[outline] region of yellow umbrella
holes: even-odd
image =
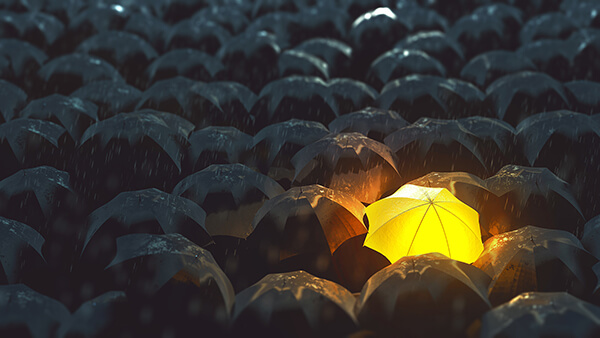
[[[453,259],[467,263],[471,263],[477,259],[483,250],[478,213],[458,199],[445,188],[430,188],[406,184],[392,195],[369,205],[366,209],[366,213],[369,223],[369,228],[364,245],[379,252],[388,258],[392,263],[405,256],[419,255],[434,252],[439,252]]]

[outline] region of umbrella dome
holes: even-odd
[[[478,213],[455,197],[446,188],[433,188],[423,187],[407,184],[402,187],[390,196],[367,206],[366,211],[369,222],[369,229],[364,245],[381,253],[393,263],[402,257],[437,252],[441,253],[453,259],[468,263],[475,261],[483,250]]]

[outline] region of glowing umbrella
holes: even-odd
[[[369,222],[369,229],[364,245],[381,253],[393,262],[405,256],[416,255],[435,252],[441,253],[453,259],[469,263],[475,261],[483,250],[478,213],[474,210],[459,200],[445,188],[428,188],[407,184],[390,196],[374,203],[366,208],[366,212]]]

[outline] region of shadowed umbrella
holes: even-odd
[[[149,308],[154,315],[151,321],[144,323],[143,329],[147,332],[146,337],[164,331],[178,335],[200,330],[212,336],[222,336],[224,326],[228,321],[233,305],[235,294],[230,281],[207,250],[203,249],[179,234],[154,235],[150,234],[132,234],[117,238],[117,252],[115,258],[107,267],[107,271],[117,274],[125,274],[126,278],[122,278],[120,288],[125,289],[127,296],[135,303],[137,313]]]
[[[27,273],[29,260],[35,259],[28,250],[30,247],[35,252],[38,259],[43,261],[42,248],[45,241],[44,237],[32,228],[27,225],[20,222],[2,217],[0,217],[0,283],[4,284],[6,283],[11,284],[18,283],[24,276]]]
[[[189,88],[185,109],[186,117],[197,126],[231,126],[251,134],[256,130],[255,123],[255,116],[250,114],[252,108],[255,104],[257,97],[252,91],[240,83],[224,81],[206,83],[202,82],[198,82]]]
[[[353,295],[347,290],[337,284],[327,280],[315,277],[303,271],[268,275],[252,286],[237,295],[233,315],[233,333],[237,335],[243,335],[248,332],[261,333],[267,336],[303,337],[310,336],[335,336],[348,334],[356,330],[357,324],[353,309],[355,302]]]
[[[579,205],[568,184],[546,168],[526,167],[515,165],[506,165],[494,175],[485,180],[487,188],[500,199],[495,203],[486,203],[483,213],[487,214],[490,220],[490,227],[497,229],[497,233],[501,233],[519,228],[526,225],[532,225],[556,229],[566,230],[578,235],[582,229],[584,221]]]
[[[69,318],[70,314],[68,309],[60,302],[39,293],[22,284],[17,284],[13,285],[4,285],[0,286],[0,334],[7,337],[18,337],[29,336],[35,338],[50,338],[59,325]]]
[[[600,83],[589,81],[574,81],[563,84],[565,87],[570,97],[571,106],[573,111],[592,115],[600,113],[600,98],[597,94],[600,90]]]
[[[411,75],[388,83],[383,88],[377,100],[377,107],[384,109],[395,110],[408,121],[415,121],[424,115],[435,118],[454,118],[488,114],[483,103],[485,96],[477,87],[470,83],[456,79],[447,79],[440,77],[428,75]]]
[[[584,247],[589,251],[595,256],[600,259],[600,242],[598,239],[600,236],[600,215],[599,215],[589,220],[584,226],[583,236],[581,241]]]
[[[2,31],[2,36],[8,38],[17,38],[28,42],[42,49],[49,50],[65,32],[65,27],[63,23],[51,14],[35,11],[34,12],[18,13],[3,12],[0,16],[0,23]]]
[[[437,60],[433,58],[423,51],[418,50],[398,49],[397,48],[386,52],[373,61],[367,75],[368,82],[375,87],[380,89],[385,84],[393,80],[414,74],[431,75],[444,77],[446,73],[444,66]]]
[[[286,77],[294,75],[309,76],[316,76],[321,78],[324,80],[329,80],[329,75],[328,66],[326,62],[308,53],[294,50],[287,50],[279,55],[278,66],[279,73],[281,77]]]
[[[351,18],[345,11],[335,4],[331,3],[318,6],[307,7],[296,13],[286,29],[290,37],[290,44],[295,45],[312,38],[329,38],[341,40],[346,37],[347,31]]]
[[[322,38],[316,38],[307,40],[296,46],[292,49],[313,55],[326,62],[329,74],[332,77],[336,77],[343,76],[350,65],[352,53],[352,48],[343,42],[332,39]]]
[[[184,76],[193,80],[202,81],[209,81],[214,79],[224,68],[219,59],[204,52],[193,49],[188,48],[184,49],[178,49],[170,51],[162,55],[146,68],[146,75],[148,79],[148,83],[152,84],[158,81],[179,76]]]
[[[31,101],[19,114],[19,117],[46,120],[62,125],[67,131],[74,141],[78,142],[86,129],[98,121],[97,106],[91,102],[75,97],[68,97],[58,94],[55,94],[39,99]]]
[[[362,204],[351,196],[319,185],[310,185],[301,187],[295,187],[267,201],[256,214],[252,223],[254,230],[248,239],[249,246],[259,258],[264,270],[258,270],[263,273],[287,271],[302,269],[322,277],[335,278],[331,257],[338,248],[347,240],[365,234],[367,230],[362,220],[364,215],[364,208]]]
[[[597,61],[600,56],[600,36],[596,35],[596,36],[585,38],[579,45],[575,45],[574,70],[573,70],[578,79],[588,79],[594,81],[600,81],[600,62]]]
[[[486,241],[484,250],[479,259],[472,264],[481,269],[493,278],[489,288],[489,300],[495,305],[508,301],[522,292],[529,291],[568,291],[573,294],[583,297],[590,295],[596,285],[597,281],[592,268],[599,260],[585,250],[577,238],[570,233],[565,231],[545,229],[532,226],[527,226],[516,230],[504,233],[492,237]]]
[[[234,6],[217,2],[219,5],[214,5],[202,9],[194,13],[191,19],[205,21],[212,21],[227,29],[232,35],[240,34],[248,25],[250,21],[242,9],[239,3]]]
[[[519,42],[519,34],[523,24],[523,12],[519,9],[505,3],[492,3],[486,0],[482,3],[489,3],[486,5],[481,6],[474,10],[472,14],[476,16],[491,17],[497,18],[501,20],[504,26],[504,33],[509,40],[511,50],[518,46]]]
[[[92,102],[98,106],[98,111],[99,119],[103,120],[122,112],[128,112],[133,111],[136,105],[142,96],[142,92],[134,87],[123,82],[114,82],[106,80],[89,83],[74,92],[69,96],[79,98],[82,100]]]
[[[231,35],[226,29],[214,22],[201,19],[195,19],[190,19],[181,21],[172,26],[165,39],[165,49],[169,50],[185,48],[191,48],[205,52],[211,55],[213,55],[231,39]]]
[[[291,46],[290,41],[291,37],[289,34],[288,28],[295,19],[294,13],[288,12],[271,12],[254,19],[245,30],[243,34],[252,35],[262,35],[261,31],[273,36],[274,41],[283,49],[287,49]]]
[[[47,55],[41,50],[27,42],[15,39],[0,39],[0,57],[4,57],[8,62],[7,73],[0,69],[0,74],[4,80],[6,79],[30,89],[34,85],[33,81],[38,70],[47,59]]]
[[[465,60],[463,52],[459,44],[444,33],[440,31],[428,31],[410,35],[395,45],[395,48],[414,50],[420,50],[426,53],[432,57],[443,63],[449,75],[458,73],[462,67]]]
[[[426,118],[421,118],[411,125],[400,128],[386,137],[383,142],[403,160],[400,164],[400,171],[405,179],[413,179],[432,171],[465,171],[480,175],[487,174],[485,162],[482,154],[479,149],[480,139],[473,133],[463,126],[460,120],[446,120]]]
[[[135,34],[139,36],[152,45],[153,48],[158,52],[162,52],[164,47],[164,39],[170,27],[164,22],[150,13],[132,13],[128,18],[126,23],[123,27],[123,31]]]
[[[358,133],[343,133],[339,134],[331,134],[313,143],[306,146],[295,155],[291,161],[295,169],[295,182],[300,185],[319,184],[347,193],[364,203],[372,203],[378,199],[387,192],[397,188],[400,183],[400,176],[396,167],[397,158],[387,146],[379,142],[370,139]]]
[[[456,41],[461,44],[466,59],[470,59],[477,55],[491,50],[502,49],[508,49],[511,47],[510,42],[510,35],[506,32],[503,21],[497,17],[489,15],[483,15],[474,14],[464,16],[457,20],[447,32],[449,38]]]
[[[565,292],[528,292],[515,297],[509,302],[496,307],[484,315],[482,319],[480,337],[485,338],[500,337],[516,337],[520,336],[537,337],[561,336],[566,337],[593,337],[600,334],[600,308],[577,298]]]
[[[438,253],[405,257],[373,275],[364,286],[357,302],[356,313],[361,326],[383,335],[393,336],[400,332],[413,337],[446,336],[461,336],[469,324],[490,308],[486,293],[490,278],[483,272],[474,266],[450,259]]]
[[[401,0],[396,2],[396,8],[394,12],[401,20],[409,24],[412,33],[427,31],[446,31],[449,25],[448,21],[445,17],[434,10],[411,3],[408,1]]]
[[[67,95],[87,84],[95,81],[108,80],[115,82],[123,82],[123,79],[116,69],[107,62],[91,56],[83,54],[69,54],[54,58],[48,62],[38,71],[38,75],[41,79],[43,92],[48,93],[57,93]]]
[[[183,116],[189,115],[187,108],[190,97],[191,87],[199,82],[182,76],[174,77],[159,81],[155,83],[143,92],[136,106],[136,110],[147,108],[154,109],[162,111],[169,112]]]
[[[501,77],[506,75],[523,71],[535,71],[537,66],[526,57],[518,53],[507,51],[497,50],[499,51],[490,51],[479,55],[471,59],[463,68],[460,74],[461,78],[477,85],[481,88],[485,88],[494,81]]]
[[[365,83],[356,80],[345,78],[337,78],[329,81],[327,85],[336,106],[337,115],[342,115],[368,107],[373,105],[378,95],[377,91]]]
[[[578,30],[577,23],[564,14],[559,12],[555,12],[553,13],[547,13],[532,18],[524,24],[520,33],[520,39],[522,44],[526,44],[536,40],[549,39],[567,39],[573,32]]]
[[[0,122],[8,121],[14,118],[21,109],[21,108],[25,106],[27,99],[27,94],[21,89],[15,85],[4,80],[0,80]]]
[[[400,128],[407,126],[409,124],[400,115],[393,111],[389,110],[385,110],[370,107],[344,115],[338,117],[329,124],[329,128],[332,133],[340,133],[357,132],[377,141],[382,142],[385,137]]]
[[[190,169],[194,171],[203,169],[213,164],[226,164],[241,163],[244,153],[252,146],[252,137],[244,133],[233,127],[226,127],[210,126],[192,133],[188,140],[190,144],[188,151],[186,162]]]
[[[495,81],[487,87],[486,94],[486,98],[498,118],[507,122],[514,126],[527,117],[540,112],[562,109],[568,107],[568,99],[564,87],[561,83],[547,75],[542,73],[525,71],[504,76]]]
[[[539,71],[545,73],[558,80],[563,81],[568,81],[573,79],[574,54],[574,43],[570,41],[559,40],[555,39],[545,39],[522,45],[517,51],[517,53],[531,60],[536,66]]]

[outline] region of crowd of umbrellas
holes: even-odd
[[[347,337],[597,337],[600,333],[600,2],[595,0],[252,0],[0,0],[0,337],[186,337],[190,336]],[[403,254],[377,218],[386,216],[399,222],[391,198],[411,189],[432,189],[479,224],[471,230],[477,240],[473,250],[447,240],[440,250],[411,255],[413,247],[427,247],[434,240],[414,238]],[[464,220],[445,208],[445,216]]]

